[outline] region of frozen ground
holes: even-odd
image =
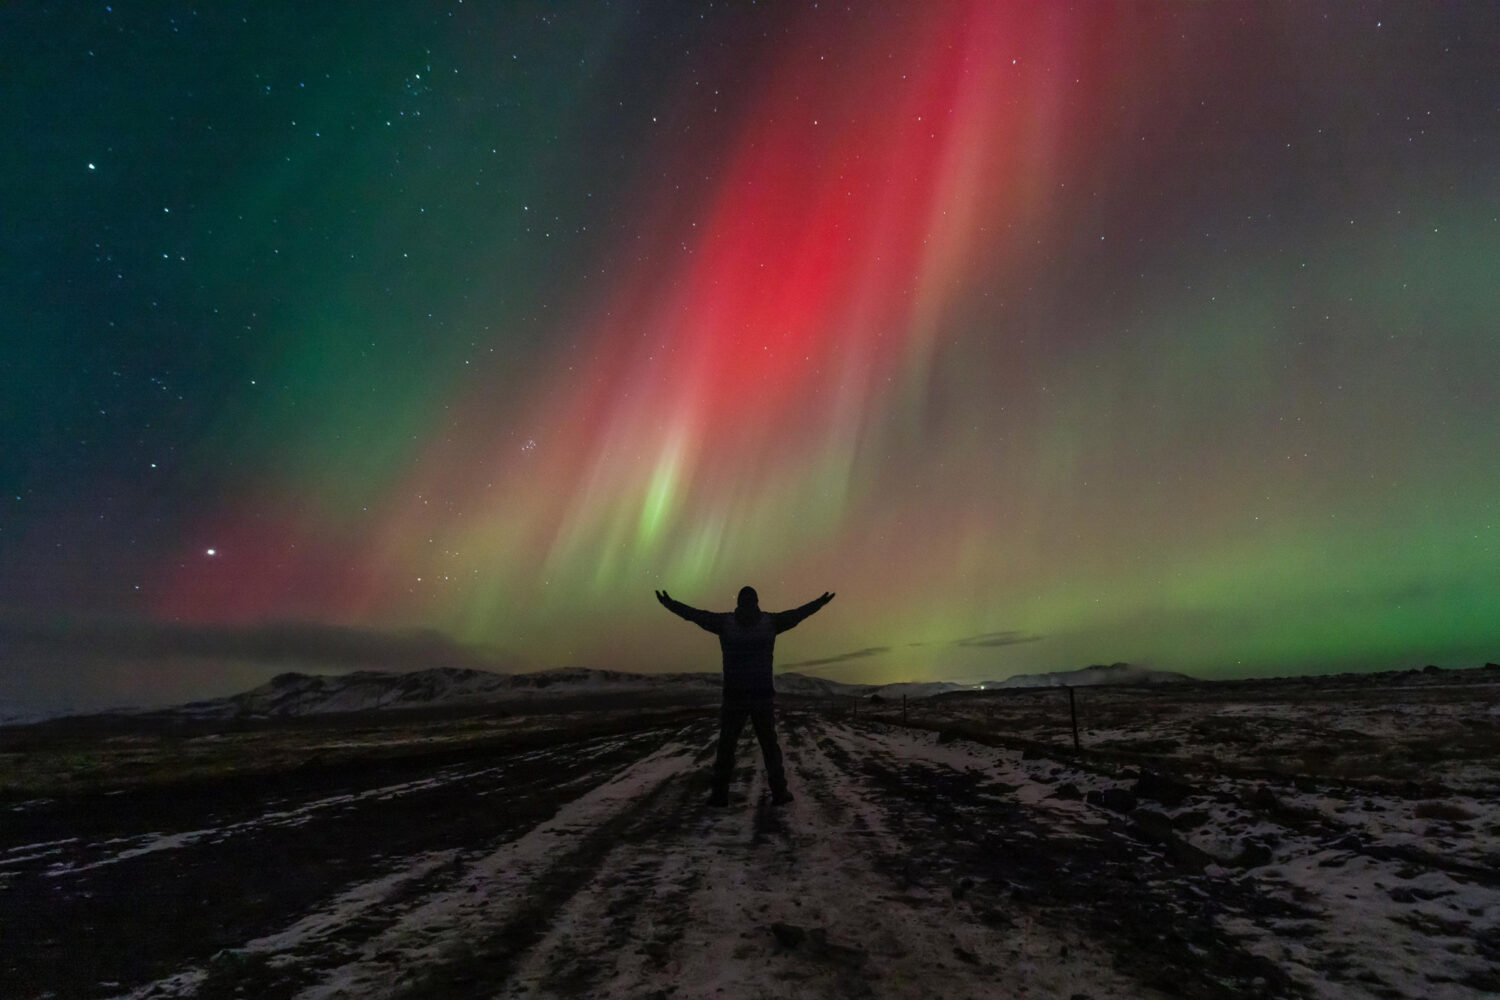
[[[1082,754],[1058,734],[1055,699],[1026,717],[1014,702],[932,703],[907,721],[800,708],[783,714],[783,740],[797,801],[773,810],[747,733],[733,804],[717,811],[703,805],[715,720],[701,716],[537,745],[476,743],[449,757],[398,757],[58,797],[9,801],[0,842],[0,996],[263,997],[1258,997],[1484,997],[1500,989],[1500,817],[1494,804],[1495,760],[1478,754],[1439,769],[1444,781],[1312,771],[1250,746],[1236,759],[1184,740],[1197,720],[1308,722],[1291,701],[1254,697],[1081,702],[1085,739]],[[1382,720],[1376,743],[1431,737],[1435,718],[1486,718],[1485,689],[1474,687],[1410,726],[1374,711],[1322,720],[1330,733],[1363,732],[1354,715]],[[1139,722],[1141,704],[1157,706],[1160,727]]]

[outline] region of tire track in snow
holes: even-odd
[[[1222,921],[1240,914],[1307,915],[1289,904],[1261,896],[1253,888],[1183,869],[1120,817],[1106,811],[1055,809],[1028,793],[1031,805],[1021,806],[1017,784],[1031,780],[1014,752],[990,750],[960,764],[964,750],[936,745],[936,735],[875,723],[842,728],[833,734],[837,760],[883,804],[909,855],[891,862],[905,867],[914,881],[960,888],[973,906],[1004,921],[1023,914],[1112,948],[1115,965],[1151,988],[1186,997],[1298,997],[1306,994],[1277,964],[1244,948]],[[1003,766],[1005,782],[994,777],[994,768]]]
[[[708,753],[631,819],[588,881],[563,902],[546,932],[514,967],[507,982],[492,995],[540,998],[586,996],[600,1000],[666,995],[802,998],[1021,995],[1027,988],[1045,996],[1141,997],[1134,983],[1108,969],[1108,958],[1075,941],[1069,958],[1057,958],[1063,940],[1038,924],[998,941],[994,929],[957,912],[962,908],[946,893],[915,887],[889,871],[883,860],[904,850],[879,804],[865,795],[862,782],[828,752],[830,724],[819,717],[789,713],[781,721],[786,759],[798,800],[788,807],[772,809],[754,742],[742,742],[732,806],[724,810],[706,808]],[[1006,966],[977,957],[1004,954]]]
[[[562,807],[552,818],[468,866],[456,887],[426,900],[362,946],[355,961],[332,971],[320,984],[297,994],[305,1000],[345,997],[489,996],[508,980],[516,964],[552,924],[561,906],[591,880],[616,839],[656,802],[701,752],[701,740],[695,746],[678,739],[641,759]]]
[[[217,981],[253,982],[258,997],[289,996],[349,962],[370,941],[401,922],[435,896],[468,890],[465,880],[476,865],[555,818],[560,806],[584,797],[661,746],[668,734],[658,730],[623,736],[602,737],[518,754],[493,767],[443,769],[453,780],[446,783],[421,782],[425,795],[380,794],[363,799],[359,815],[311,823],[298,833],[314,856],[341,858],[370,844],[374,852],[349,858],[350,862],[317,869],[317,886],[290,885],[276,908],[237,934],[204,934],[183,942],[147,921],[134,931],[158,950],[131,957],[146,975],[105,968],[95,955],[95,967],[78,969],[68,995],[110,996],[119,991],[88,984],[150,980],[126,996],[193,996],[214,989]],[[214,878],[229,884],[276,865],[275,854],[224,850],[217,841],[182,851],[193,864],[182,869],[190,891],[199,871],[211,867]],[[161,876],[134,870],[145,862],[160,872],[166,852],[76,876],[82,879],[120,878],[132,874],[148,884]],[[48,984],[36,978],[15,977],[19,996],[40,995]],[[343,839],[352,822],[369,826],[353,844]],[[132,930],[126,925],[110,932],[129,944]],[[188,920],[189,913],[165,914],[174,923]]]
[[[690,987],[694,995],[817,997],[1087,995],[1096,999],[1153,996],[1152,976],[1175,975],[1174,990],[1202,996],[1208,983],[1238,987],[1242,995],[1279,995],[1276,988],[1184,969],[1189,958],[1220,974],[1225,956],[1246,957],[1188,926],[1203,907],[1224,902],[1178,871],[1116,817],[1077,803],[1047,799],[1035,760],[1022,766],[1013,752],[937,745],[932,734],[789,711],[780,723],[796,801],[784,809],[769,808],[758,749],[746,733],[729,810],[705,807],[715,725],[711,717],[672,731],[584,742],[512,760],[509,777],[462,782],[479,769],[444,769],[454,779],[411,794],[370,795],[360,800],[368,816],[423,818],[410,805],[431,794],[458,795],[403,852],[377,836],[378,859],[257,932],[232,939],[232,951],[212,961],[201,951],[131,997],[253,995],[266,998],[485,996],[636,998]],[[203,850],[191,845],[60,877],[56,882],[117,875],[151,859]],[[469,836],[472,810],[502,812],[480,839]],[[341,827],[313,820],[305,835],[328,838]]]

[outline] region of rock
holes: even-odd
[[[1082,799],[1083,795],[1076,784],[1069,782],[1058,785],[1056,788],[1048,797],[1071,801],[1076,801]]]
[[[806,930],[796,925],[783,922],[775,922],[769,926],[771,931],[782,948],[795,949],[803,942],[807,935]]]
[[[1173,863],[1189,870],[1200,873],[1216,860],[1213,856],[1179,837],[1172,835],[1163,842],[1164,852]]]
[[[1500,663],[1490,662],[1486,662],[1482,669],[1489,671],[1500,671]]]
[[[862,950],[828,941],[826,928],[816,927],[808,929],[792,924],[778,921],[770,925],[770,930],[783,950],[792,950],[801,948],[803,953],[817,959],[853,966],[861,965],[869,956]]]
[[[867,960],[868,954],[861,949],[835,943],[828,940],[826,928],[816,927],[806,931],[807,950],[814,956],[822,960],[851,967],[858,967]]]
[[[1431,675],[1443,672],[1445,669],[1437,665],[1430,664],[1422,668],[1422,673]]]
[[[1282,803],[1272,790],[1266,784],[1260,784],[1250,793],[1242,797],[1242,802],[1246,807],[1274,813],[1282,809]]]
[[[1164,840],[1172,835],[1173,825],[1172,819],[1160,812],[1140,806],[1129,815],[1136,825],[1153,840]]]
[[[1237,868],[1252,868],[1269,864],[1273,859],[1273,851],[1266,845],[1246,840],[1242,842],[1242,847],[1240,853],[1228,863]]]
[[[1166,858],[1175,865],[1199,873],[1215,860],[1211,855],[1189,843],[1174,832],[1172,819],[1164,814],[1147,808],[1138,808],[1129,814],[1138,834],[1145,840],[1160,845]]]
[[[1190,830],[1198,828],[1210,820],[1210,815],[1204,810],[1191,810],[1172,817],[1171,822],[1176,829],[1183,830]]]
[[[969,964],[977,965],[980,961],[977,955],[960,946],[956,945],[953,948],[954,955],[961,960]]]
[[[1139,798],[1154,800],[1170,808],[1176,808],[1190,795],[1197,791],[1192,786],[1173,777],[1149,770],[1143,769],[1133,789],[1134,794]]]
[[[1414,807],[1413,814],[1418,819],[1441,820],[1456,824],[1461,824],[1478,818],[1476,814],[1456,803],[1440,800],[1429,800],[1420,802]]]
[[[1243,795],[1240,800],[1241,804],[1247,808],[1266,813],[1285,825],[1297,825],[1321,820],[1321,814],[1314,808],[1285,803],[1268,786],[1262,784],[1257,786],[1253,792]]]
[[[946,728],[939,731],[936,741],[939,744],[948,744],[961,737],[956,730],[950,728]]]
[[[1135,795],[1125,788],[1117,787],[1112,787],[1101,790],[1091,791],[1085,796],[1085,801],[1092,805],[1100,806],[1121,813],[1128,813],[1136,808],[1137,802]]]
[[[951,892],[953,899],[957,901],[962,900],[969,890],[973,887],[975,883],[973,879],[968,877],[963,877],[954,886]]]

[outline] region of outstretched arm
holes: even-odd
[[[826,592],[819,597],[795,609],[776,613],[773,616],[775,631],[781,633],[794,627],[803,620],[819,610],[836,596],[830,592]]]
[[[722,616],[695,608],[671,598],[666,591],[656,591],[656,596],[660,603],[673,613],[711,632],[719,634]]]

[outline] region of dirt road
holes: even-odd
[[[1303,821],[1266,830],[1267,855],[1224,865],[1172,830],[1239,799],[1223,788],[1168,791],[1174,805],[1156,810],[1101,800],[1118,782],[1079,766],[876,723],[789,712],[781,720],[796,802],[773,810],[748,735],[730,808],[705,807],[713,719],[432,766],[397,760],[325,774],[289,774],[179,793],[134,792],[73,803],[35,801],[11,807],[0,848],[0,995],[11,997],[827,997],[1134,997],[1483,995],[1483,941],[1432,974],[1430,938],[1398,924],[1394,960],[1371,965],[1342,934],[1343,904],[1288,881],[1284,869],[1303,856],[1389,866],[1391,883],[1414,887],[1412,904],[1445,906],[1431,879],[1463,879],[1463,872],[1414,871],[1411,858],[1382,859],[1327,843],[1338,831]],[[1500,914],[1496,887],[1465,883],[1464,905],[1481,916],[1446,932],[1472,938]],[[1370,950],[1392,955],[1391,938],[1368,937]]]

